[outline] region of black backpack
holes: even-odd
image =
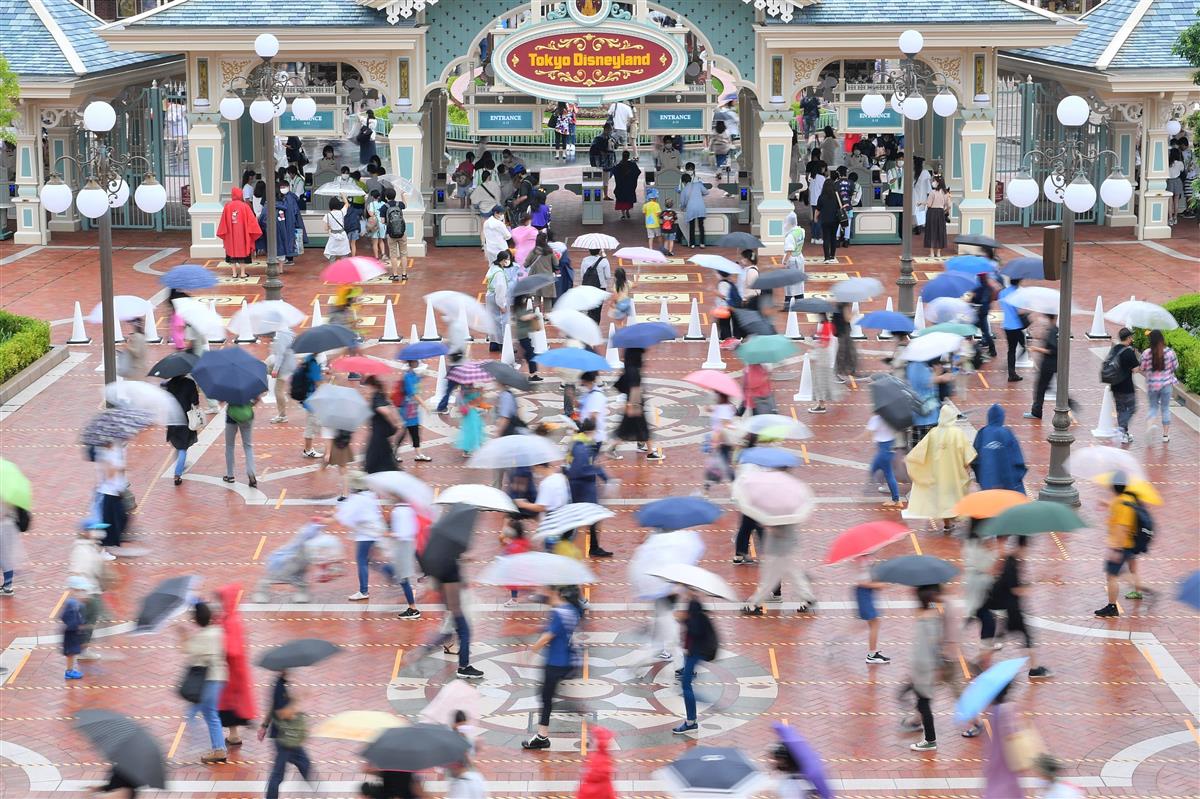
[[[1134,494],[1124,494],[1131,500],[1124,503],[1133,509],[1135,514],[1133,545],[1132,550],[1134,554],[1143,554],[1147,552],[1153,540],[1155,530],[1153,518],[1144,503]]]
[[[403,214],[403,209],[397,204],[390,204],[385,217],[386,223],[386,232],[389,238],[398,239],[404,238],[406,234],[406,226]]]
[[[360,128],[355,138],[356,143],[363,145],[371,141],[371,130],[369,126],[364,124]]]
[[[699,613],[699,632],[697,636],[698,640],[692,642],[692,649],[702,661],[712,661],[716,659],[719,647],[719,640],[717,632],[707,613],[702,608]]]
[[[294,400],[300,402],[306,401],[312,390],[312,382],[308,374],[308,370],[306,366],[302,365],[293,372],[290,383],[289,392],[289,396]]]
[[[1128,376],[1128,372],[1120,364],[1120,356],[1126,348],[1125,345],[1117,344],[1112,347],[1102,364],[1100,372],[1100,382],[1111,385],[1124,381]]]

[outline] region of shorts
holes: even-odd
[[[304,435],[304,439],[312,439],[320,436],[321,432],[321,426],[317,420],[316,416],[312,413],[306,411],[306,417]]]
[[[629,135],[627,130],[616,130],[614,129],[611,136],[612,144],[616,147],[626,147],[629,143]]]
[[[657,237],[660,235],[660,228],[654,227],[646,227],[646,234],[649,241],[653,241]]]
[[[729,158],[729,153],[723,154],[715,154],[715,158],[716,166],[721,167],[725,166],[728,162]]]
[[[399,260],[401,270],[406,272],[408,256],[407,238],[393,238],[389,236],[386,240],[389,260]]]
[[[1127,565],[1131,565],[1138,555],[1131,549],[1109,549],[1109,557],[1105,562],[1105,574],[1115,577],[1118,576]]]
[[[676,233],[673,229],[671,230],[665,230],[661,231],[661,235],[664,241],[676,241]]]
[[[855,586],[855,598],[857,606],[858,617],[862,620],[869,621],[875,620],[879,615],[875,606],[874,589],[863,586]]]

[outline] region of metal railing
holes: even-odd
[[[491,145],[503,145],[511,147],[550,147],[554,142],[554,131],[547,129],[541,133],[520,135],[504,134],[490,135],[486,138]],[[474,143],[481,137],[472,135],[468,125],[456,124],[448,124],[447,141],[457,143]],[[577,126],[576,131],[577,146],[585,147],[602,131],[602,125]],[[646,134],[638,134],[638,146],[651,147],[659,136]],[[695,144],[703,141],[704,137],[699,134],[688,134],[683,137],[686,144]]]

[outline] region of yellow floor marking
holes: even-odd
[[[51,611],[48,618],[50,621],[54,621],[57,617],[57,615],[62,606],[69,595],[69,591],[63,591],[63,592],[59,599]]]
[[[390,679],[393,681],[397,679],[401,664],[404,649],[398,647],[395,657]]]
[[[1051,532],[1050,534],[1052,539],[1060,551],[1064,559],[1069,559],[1069,556],[1065,547],[1057,533]]]
[[[158,480],[153,477],[146,489],[140,497],[137,505],[130,515],[137,515],[145,505],[145,501],[152,492]],[[161,474],[165,469],[170,461],[175,459],[176,455],[173,452],[165,456],[162,462],[153,473],[155,476]]]
[[[1150,665],[1157,679],[1161,680],[1163,679],[1163,675],[1157,664],[1151,655],[1145,650],[1139,647],[1138,649]]]
[[[586,717],[580,721],[581,723],[580,754],[586,757],[587,753],[587,746],[588,734]]]
[[[780,679],[780,675],[778,667],[776,655],[774,647],[769,647],[768,650],[771,672],[773,678],[777,680]]]
[[[920,555],[923,554],[916,535],[915,536],[915,532],[910,532],[910,539],[916,554]]]
[[[958,657],[961,669],[965,679],[969,682],[972,678],[972,676],[965,658],[960,651]]]
[[[167,760],[172,759],[175,755],[186,727],[186,722],[181,722],[171,745],[166,756]]]
[[[993,737],[992,729],[990,725],[989,720],[985,718],[983,721],[983,725],[989,738]]]
[[[583,586],[583,591],[584,599],[590,603],[590,586]]]
[[[15,682],[16,679],[23,668],[30,658],[33,650],[29,650],[25,654],[21,661],[13,670],[4,684],[9,685]]]
[[[852,374],[849,379],[852,390],[858,390],[857,382]]]
[[[810,466],[810,461],[809,456],[806,445],[802,443],[801,448],[802,456],[805,464]]]
[[[749,544],[749,554],[752,559],[757,559],[756,549],[753,536],[750,537]]]
[[[794,421],[798,421],[797,413],[794,405],[790,407],[791,415]]]
[[[1188,728],[1192,733],[1197,742],[1198,745],[1200,745],[1200,734],[1190,720],[1185,718],[1184,721]]]
[[[990,385],[983,374],[983,373],[979,372],[975,373],[984,387],[990,389]]]
[[[275,510],[277,510],[281,507],[287,492],[287,488],[283,488],[281,492],[274,507]]]
[[[260,556],[267,539],[265,535],[260,537],[260,540],[252,557],[252,561],[257,561]]]
[[[585,681],[589,679],[590,667],[590,660],[588,651],[586,649],[584,653],[582,669],[582,677]]]

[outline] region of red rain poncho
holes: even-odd
[[[227,258],[245,258],[254,254],[256,241],[261,236],[261,229],[252,208],[243,198],[243,194],[240,188],[234,187],[231,192],[231,199],[224,207],[216,235],[222,240]]]
[[[609,747],[613,737],[612,732],[603,727],[593,727],[592,731],[593,747],[588,756],[580,783],[577,799],[616,799],[617,795],[613,786],[613,778],[615,766]]]
[[[247,722],[253,722],[257,717],[243,625],[237,603],[241,588],[238,583],[219,587],[216,592],[222,606],[222,623],[228,670],[228,679],[222,690],[218,708],[226,718],[231,714]]]

